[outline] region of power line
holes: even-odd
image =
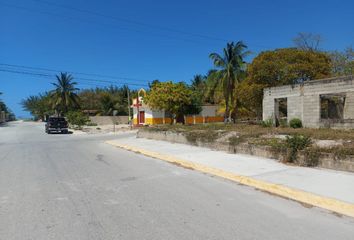
[[[221,41],[226,42],[231,41],[226,39],[200,34],[187,32],[176,29],[154,25],[126,19],[113,16],[105,15],[100,13],[87,10],[83,10],[65,5],[58,4],[51,2],[40,0],[34,0],[32,1],[41,2],[50,5],[63,8],[81,12],[102,17],[106,18],[110,18],[115,20],[133,24],[156,29],[167,31],[173,33],[181,34],[187,36],[198,37],[200,41],[202,39],[206,40]],[[87,21],[87,19],[80,18],[76,17],[69,17],[44,11],[38,11],[38,9],[33,9],[21,6],[0,2],[3,5],[9,7],[23,10],[27,11],[31,13],[36,12],[65,19],[85,22],[89,22],[91,24],[101,25],[111,27],[115,29],[120,28],[118,29],[132,31],[140,33],[153,35],[175,40],[200,44],[204,42],[197,41],[190,39],[179,38],[175,36],[168,35],[138,30],[127,27],[124,28],[119,25],[113,24],[102,23],[93,21]],[[257,49],[266,48],[275,48],[272,46],[268,46],[260,44],[250,44],[253,48]]]
[[[39,77],[43,77],[48,79],[52,79],[56,76],[53,74],[53,75],[37,72],[31,72],[18,70],[6,69],[0,69],[0,72],[4,72],[16,74],[29,75]],[[83,81],[96,82],[102,83],[106,83],[118,85],[126,85],[142,87],[143,86],[149,86],[146,84],[139,84],[129,83],[123,82],[125,83],[120,82],[110,81],[98,79],[91,79],[76,77],[78,78],[73,78],[75,79]],[[82,84],[79,82],[78,82],[78,83]]]
[[[18,74],[27,75],[36,77],[40,77],[48,79],[54,79],[56,75],[52,75],[38,72],[31,72],[18,70],[6,69],[1,69],[0,67],[0,72],[4,72]],[[112,85],[125,85],[129,86],[129,85],[133,86],[142,87],[149,87],[149,85],[147,84],[138,84],[126,83],[122,83],[111,81],[95,79],[91,79],[81,78],[74,77],[74,81],[76,78],[77,80],[93,82],[102,83],[100,84],[108,83]],[[209,88],[211,87],[203,89],[206,91],[209,91],[214,92],[221,93],[224,91],[216,88]],[[77,83],[81,85],[97,86],[101,86],[103,87],[108,85],[101,85],[89,83],[85,83],[79,82]]]
[[[223,38],[213,36],[204,34],[196,33],[189,32],[174,28],[173,28],[151,24],[143,23],[145,22],[136,21],[120,17],[113,16],[111,15],[107,15],[97,12],[89,10],[77,8],[68,5],[60,4],[54,2],[42,0],[31,0],[33,1],[43,3],[49,5],[78,12],[84,13],[101,17],[111,19],[118,21],[145,27],[155,29],[181,34],[200,38],[205,39],[216,41],[228,42],[232,40],[230,40]],[[271,46],[265,46],[267,45],[257,44],[251,44],[254,46],[262,47],[263,48],[267,48]]]
[[[45,4],[54,6],[75,11],[89,14],[118,21],[132,24],[161,30],[166,31],[192,36],[211,40],[222,41],[224,42],[229,40],[224,39],[212,36],[197,33],[193,33],[180,30],[163,26],[154,25],[128,19],[114,16],[106,15],[101,13],[83,9],[81,9],[66,5],[62,4],[58,4],[53,2],[41,0],[32,0],[36,2],[46,3]]]
[[[16,74],[27,75],[31,77],[39,77],[47,79],[53,79],[54,77],[54,75],[51,75],[39,73],[28,72],[22,71],[13,70],[5,69],[0,69],[0,72],[3,72]],[[85,85],[95,85],[93,84],[79,82],[76,84]],[[94,84],[96,85],[94,86],[106,86],[104,85]]]
[[[105,76],[111,78],[118,78],[120,77],[109,76],[100,74],[92,73],[87,73],[72,71],[63,71],[46,68],[39,67],[35,67],[19,65],[0,63],[0,66],[14,67],[19,68],[23,68],[28,69],[49,71],[58,73],[59,72],[65,72],[73,74],[98,76]],[[30,72],[23,70],[4,69],[0,69],[0,71],[4,71],[14,73],[32,75],[44,77],[52,79],[55,77],[55,74],[49,74],[38,72]],[[85,78],[79,77],[74,77],[74,79],[92,82],[108,83],[113,84],[117,84],[117,82],[115,81],[100,79]],[[123,85],[144,86],[150,86],[147,84],[139,84],[133,83],[125,82],[119,84]],[[222,90],[215,89],[211,88],[205,90],[211,90],[215,92],[222,92]],[[125,79],[135,79],[133,78],[122,78]]]
[[[55,73],[61,72],[65,72],[73,74],[84,75],[89,76],[93,76],[106,78],[115,79],[129,80],[136,81],[147,81],[149,80],[142,79],[130,78],[118,76],[112,76],[99,74],[93,73],[88,73],[72,71],[66,71],[55,69],[28,66],[11,64],[4,63],[0,63],[0,66],[14,67],[18,68],[22,68],[29,69],[46,71],[51,72],[57,72]]]
[[[40,77],[48,79],[52,79],[56,76],[54,75],[47,74],[36,72],[30,72],[22,71],[7,69],[1,69],[0,67],[0,72],[4,72],[16,74],[28,75],[32,77]],[[99,83],[110,83],[112,87],[113,84],[125,85],[129,86],[130,85],[141,87],[148,87],[148,85],[146,84],[139,84],[123,83],[119,83],[111,81],[93,79],[73,78],[76,79],[87,81],[91,81]],[[107,85],[96,84],[88,83],[77,82],[78,85],[91,86],[93,86],[97,88],[101,87],[102,88],[107,87]],[[223,93],[223,90],[215,88],[205,88],[204,91],[211,93],[212,96],[213,94],[214,93]]]
[[[56,14],[54,14],[50,12],[42,11],[38,11],[38,9],[33,9],[21,6],[18,6],[11,4],[0,2],[0,4],[12,8],[23,10],[31,13],[35,12],[46,15],[53,16],[69,20],[79,21],[88,23],[92,24],[101,25],[108,27],[110,27],[116,30],[118,29],[122,30],[133,31],[138,33],[147,34],[153,35],[165,38],[170,39],[187,42],[190,42],[196,44],[200,44],[204,42],[202,42],[189,39],[178,38],[178,37],[162,34],[145,31],[138,30],[130,28],[118,26],[117,24],[110,24],[92,21],[87,21],[87,19],[80,18],[76,17],[67,17],[62,15]]]

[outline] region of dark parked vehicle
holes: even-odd
[[[68,132],[68,123],[64,117],[49,117],[47,122],[45,125],[45,132],[49,134],[53,132],[59,132],[67,134]]]

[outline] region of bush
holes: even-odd
[[[311,140],[309,137],[296,134],[298,135],[288,136],[286,138],[286,145],[289,150],[287,162],[295,162],[297,158],[297,154],[299,150],[303,150],[309,146],[311,145]]]
[[[274,125],[273,120],[274,119],[270,118],[269,119],[262,121],[261,124],[262,127],[272,127]]]
[[[297,118],[294,118],[290,120],[289,125],[291,128],[301,128],[303,127],[302,122],[301,120]]]
[[[66,116],[69,123],[70,124],[78,127],[79,128],[86,124],[90,121],[88,117],[81,112],[79,111],[70,111],[72,112],[68,112]]]

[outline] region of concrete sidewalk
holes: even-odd
[[[351,204],[354,208],[354,174],[352,173],[324,169],[290,166],[280,163],[275,160],[240,154],[231,154],[193,146],[181,144],[175,144],[163,141],[159,141],[132,137],[111,141],[110,144],[118,146],[123,145],[138,149],[152,152],[168,156],[172,156],[175,158],[213,168],[222,170],[226,172],[248,177],[261,181],[287,187],[305,192]]]

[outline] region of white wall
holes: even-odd
[[[201,116],[206,117],[213,117],[217,115],[217,111],[219,106],[213,105],[204,105],[206,106],[202,106],[202,110],[200,114]]]
[[[120,124],[128,124],[128,116],[90,116],[89,118],[92,123],[96,123],[98,125],[112,125],[113,123]]]

